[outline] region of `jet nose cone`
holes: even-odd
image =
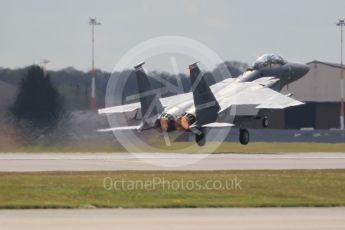
[[[289,68],[290,83],[297,80],[301,78],[309,72],[310,68],[308,65],[296,63],[290,63]]]
[[[301,77],[305,75],[309,72],[310,68],[309,66],[305,65],[301,65],[300,70]]]
[[[296,80],[301,78],[307,74],[309,72],[310,68],[308,65],[302,64],[295,64],[295,68],[293,68],[294,70],[292,72],[294,76],[293,78]]]

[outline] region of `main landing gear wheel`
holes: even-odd
[[[199,147],[200,146],[204,146],[206,142],[206,137],[205,133],[201,132],[200,134],[195,134],[195,140]]]
[[[266,128],[269,126],[269,122],[268,117],[264,117],[262,121],[262,125],[265,129]]]
[[[239,139],[241,144],[243,145],[247,145],[249,143],[250,137],[249,133],[247,129],[240,129],[240,134]]]

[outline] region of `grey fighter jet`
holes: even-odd
[[[192,88],[191,92],[163,98],[159,98],[153,89],[142,67],[143,63],[134,67],[140,96],[140,102],[101,109],[99,110],[99,114],[105,114],[128,113],[135,111],[140,112],[142,119],[139,126],[114,127],[98,131],[115,131],[135,129],[139,132],[154,128],[164,132],[180,131],[193,132],[195,136],[196,143],[201,146],[205,144],[206,134],[205,130],[211,128],[238,127],[240,130],[239,140],[241,144],[245,145],[249,143],[248,121],[255,119],[261,120],[263,127],[268,127],[269,123],[268,117],[272,110],[283,109],[294,106],[302,105],[303,103],[292,98],[291,95],[284,95],[279,92],[282,88],[292,82],[297,80],[302,77],[309,71],[309,67],[303,64],[300,64],[288,62],[278,55],[272,54],[265,54],[257,59],[242,75],[236,78],[228,78],[211,86],[207,84],[203,74],[196,63],[189,66]]]

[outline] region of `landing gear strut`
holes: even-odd
[[[250,137],[249,133],[247,129],[240,129],[240,134],[239,139],[241,144],[243,145],[247,145],[249,143]]]
[[[262,121],[262,125],[265,129],[266,128],[269,126],[269,122],[268,117],[265,116]]]

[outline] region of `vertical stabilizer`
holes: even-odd
[[[201,126],[205,124],[211,123],[216,121],[218,116],[218,112],[220,107],[214,95],[206,81],[203,76],[196,62],[189,66],[191,82],[196,115],[196,126]]]
[[[146,63],[144,62],[143,62],[135,66],[134,65],[135,71],[140,99],[142,119],[142,122],[140,126],[140,130],[148,129],[154,127],[156,121],[159,116],[163,111],[162,105],[159,99],[159,94],[157,90],[154,90],[142,66]]]

